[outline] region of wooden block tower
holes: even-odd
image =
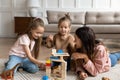
[[[58,62],[58,63],[61,63],[56,67],[51,70],[51,68],[50,67],[47,67],[47,65],[46,65],[46,74],[51,80],[66,80],[66,75],[67,75],[66,72],[67,71],[67,62],[63,58],[64,56],[69,56],[69,54],[68,53],[64,53],[64,52],[59,52],[60,51],[56,52],[56,49],[52,49],[52,55],[53,57],[60,57],[58,59],[55,59],[53,58],[53,59],[51,59],[51,61],[48,61],[47,63],[51,62],[52,63],[52,62]],[[49,66],[49,65],[48,66]]]
[[[50,79],[51,75],[51,61],[52,60],[48,59],[46,61],[46,74]]]

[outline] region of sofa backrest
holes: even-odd
[[[85,20],[86,18],[85,23],[86,24],[120,24],[120,12],[86,12]]]
[[[58,20],[62,17],[64,17],[66,13],[70,13],[70,17],[72,20],[72,24],[84,24],[85,22],[85,12],[72,12],[58,11],[49,11],[48,9],[47,14],[47,19],[49,24],[58,24]]]

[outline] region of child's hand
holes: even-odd
[[[79,53],[77,52],[72,54],[72,59],[76,60],[79,59],[84,59],[85,63],[87,63],[89,59],[87,55],[88,54],[83,53]]]
[[[84,59],[85,58],[85,54],[76,52],[72,54],[72,57],[74,60],[79,59]]]
[[[49,35],[46,40],[46,47],[51,48],[53,47],[53,35]]]
[[[53,41],[53,35],[49,35],[46,40],[47,41]]]
[[[39,68],[43,70],[45,70],[45,64],[44,63],[40,63],[40,65],[38,65]]]
[[[83,72],[80,72],[78,76],[79,76],[80,80],[86,80],[84,79],[88,77],[87,73]]]

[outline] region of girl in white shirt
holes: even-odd
[[[43,20],[39,19],[41,18],[35,18],[37,19],[33,19],[30,24],[28,28],[25,33],[26,34],[24,34],[20,36],[12,47],[9,53],[9,59],[5,66],[5,70],[8,70],[13,68],[16,64],[21,63],[21,66],[19,67],[24,68],[22,69],[30,73],[34,73],[38,71],[39,71],[38,65],[41,68],[45,68],[45,65],[41,62],[38,60],[37,60],[39,53],[40,46],[41,44],[42,36],[44,32],[44,24]],[[15,71],[16,73],[16,70]]]

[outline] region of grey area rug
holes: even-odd
[[[102,73],[95,77],[90,77],[90,76],[86,79],[84,80],[102,80],[102,77],[107,77],[111,79],[109,80],[120,80],[120,64],[115,65],[117,66],[111,67],[110,71],[103,73]],[[14,80],[42,80],[42,76],[45,75],[45,71],[40,71],[35,74],[31,74],[23,71],[19,72],[17,72],[14,77]],[[75,72],[68,72],[67,75],[67,80],[78,80],[75,74],[73,73]],[[0,59],[0,74],[4,68],[4,64],[6,61],[6,59]]]
[[[21,72],[17,72],[14,76],[14,80],[42,80],[42,78],[45,74],[45,71],[40,71],[34,74],[31,74],[24,71],[19,71]],[[77,80],[76,76],[75,76],[74,72],[68,72],[67,75],[67,80]],[[8,60],[4,59],[0,59],[0,74],[2,72],[4,68],[4,63]],[[0,80],[2,80],[1,77]]]

